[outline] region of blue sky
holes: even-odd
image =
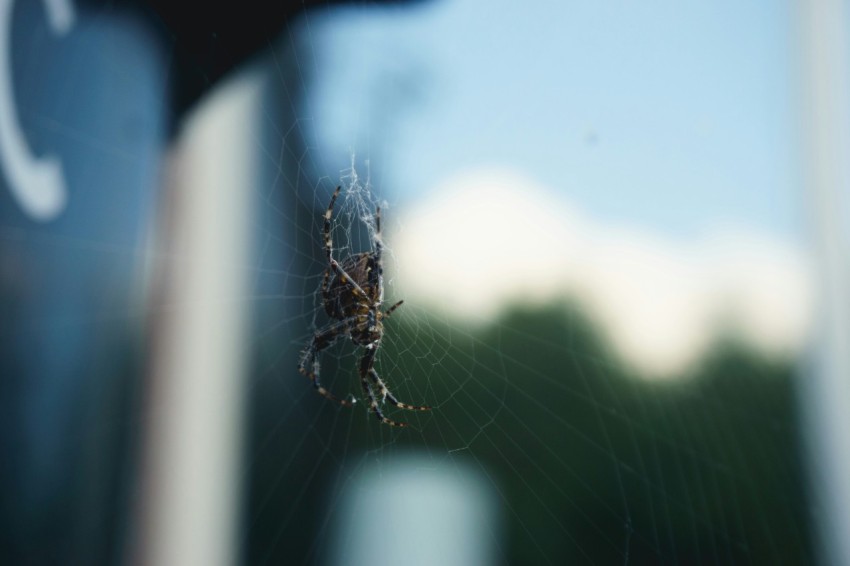
[[[685,3],[671,1],[607,2],[440,0],[411,8],[330,10],[308,20],[320,75],[311,114],[326,173],[332,176],[348,163],[350,150],[371,161],[374,180],[384,197],[402,204],[424,198],[435,185],[468,169],[494,167],[513,169],[547,186],[598,218],[648,227],[684,239],[723,225],[743,226],[786,238],[799,238],[803,220],[794,100],[792,8],[785,1]]]

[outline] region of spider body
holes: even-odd
[[[349,335],[352,341],[359,346],[367,346],[379,342],[383,334],[382,312],[371,305],[382,305],[383,295],[383,280],[377,260],[372,253],[362,253],[346,258],[340,265],[341,270],[349,277],[351,281],[343,281],[343,277],[329,271],[325,275],[330,278],[323,288],[323,297],[324,307],[328,316],[339,321],[353,321]],[[351,283],[352,281],[362,290],[367,300],[362,300]],[[376,278],[371,274],[378,273]]]
[[[331,321],[327,327],[315,333],[308,347],[303,351],[298,370],[309,377],[317,391],[323,396],[344,406],[351,406],[355,401],[336,397],[321,384],[319,376],[320,365],[318,359],[319,353],[332,345],[339,337],[346,336],[356,345],[366,349],[359,363],[360,385],[370,404],[370,409],[381,422],[389,425],[403,427],[405,423],[397,422],[385,417],[381,409],[381,404],[388,401],[398,408],[419,411],[430,410],[429,406],[417,406],[400,402],[389,390],[374,368],[375,357],[384,333],[383,320],[390,316],[404,301],[400,301],[385,311],[381,310],[383,299],[383,274],[380,207],[376,209],[375,220],[374,251],[351,255],[339,262],[333,256],[331,221],[334,205],[340,193],[338,186],[324,215],[324,248],[328,266],[325,272],[321,288],[324,308]]]

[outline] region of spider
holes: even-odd
[[[404,303],[400,300],[385,311],[381,310],[383,298],[383,274],[380,206],[375,211],[374,251],[352,255],[339,262],[333,256],[331,221],[334,205],[340,193],[341,187],[337,187],[324,214],[324,249],[328,264],[321,287],[324,309],[332,321],[327,327],[315,333],[310,344],[303,351],[299,365],[299,371],[308,377],[319,394],[344,406],[352,406],[356,401],[353,396],[349,400],[336,397],[322,385],[319,376],[318,354],[332,345],[340,336],[347,336],[356,345],[365,349],[359,364],[360,384],[370,403],[370,410],[382,423],[397,427],[405,427],[406,423],[393,421],[382,414],[381,403],[387,401],[401,409],[420,411],[431,410],[429,406],[410,405],[399,401],[389,390],[374,368],[375,358],[384,333],[383,321]]]

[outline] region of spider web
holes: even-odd
[[[485,195],[468,207],[462,219],[414,232],[419,216],[427,215],[432,188],[469,163],[502,165],[513,158],[486,145],[493,131],[481,131],[474,146],[460,148],[451,118],[423,125],[416,112],[458,118],[496,87],[547,94],[533,83],[513,81],[503,68],[457,110],[443,99],[456,78],[429,60],[427,36],[446,32],[438,23],[431,6],[319,8],[292,21],[249,66],[265,77],[258,127],[249,144],[259,169],[251,190],[257,204],[250,225],[254,251],[237,268],[247,273],[251,290],[241,299],[250,316],[246,389],[247,438],[241,460],[242,491],[238,554],[246,564],[476,564],[810,562],[813,553],[793,382],[797,354],[773,357],[730,335],[707,350],[700,362],[664,380],[649,380],[618,351],[587,297],[562,288],[539,295],[521,286],[486,313],[464,307],[505,281],[485,281],[469,292],[456,277],[497,263],[528,281],[543,277],[527,260],[539,244],[557,258],[568,254],[558,229],[575,218],[548,200],[555,219],[545,227],[554,242],[522,240],[538,223],[512,210],[518,223],[504,222],[484,239],[469,229],[464,234],[478,246],[470,252],[465,241],[438,238],[483,215],[496,216]],[[355,396],[359,403],[348,409],[322,398],[297,370],[300,352],[329,321],[319,292],[324,272],[323,216],[335,186],[343,186],[332,217],[335,259],[374,249],[374,210],[381,206],[385,271],[385,306],[406,301],[387,322],[375,369],[400,401],[433,406],[430,412],[405,412],[384,403],[387,416],[411,425],[399,430],[377,423],[361,393],[357,369],[362,350],[343,337],[320,354],[322,383],[338,397]],[[587,150],[605,141],[581,119],[571,119],[568,139],[557,149],[520,138],[539,156],[521,165],[533,171],[535,162],[560,163],[564,153],[584,155],[594,172],[614,168]],[[179,267],[195,260],[174,251],[59,237],[44,245]],[[140,307],[123,305],[112,311],[49,323],[88,326],[105,317],[127,325],[138,325]],[[427,157],[417,136],[432,126],[460,156]],[[411,243],[441,242],[436,265],[419,263]],[[460,2],[468,26],[491,8]],[[559,164],[538,174],[555,187],[564,174]],[[747,195],[759,210],[779,208],[771,193],[761,199]],[[669,158],[647,153],[645,161],[672,168]],[[85,138],[99,156],[109,140]],[[519,108],[502,110],[493,120],[533,111]],[[449,261],[457,249],[468,250],[461,265]],[[500,233],[527,246],[511,249]],[[2,236],[7,242],[23,236],[7,229]],[[434,26],[411,24],[411,13]],[[510,20],[510,2],[496,8]],[[172,304],[167,309],[177,313],[190,305]]]
[[[617,354],[586,306],[570,294],[526,301],[515,297],[495,316],[453,311],[451,272],[427,296],[412,294],[404,282],[424,278],[423,268],[396,247],[408,227],[401,197],[386,191],[409,183],[421,188],[427,179],[406,179],[403,166],[390,167],[385,162],[410,163],[399,128],[406,118],[405,99],[428,105],[422,92],[420,52],[408,53],[408,63],[361,61],[340,51],[342,45],[369,44],[374,54],[404,33],[357,32],[337,22],[393,16],[371,9],[342,11],[347,17],[312,11],[276,43],[275,66],[282,85],[290,82],[289,68],[310,86],[308,96],[291,106],[294,129],[274,126],[284,140],[275,168],[297,172],[274,179],[270,193],[294,191],[305,216],[294,238],[267,232],[259,269],[277,255],[271,240],[303,261],[298,272],[289,263],[281,279],[291,314],[285,322],[295,341],[270,333],[257,338],[256,399],[248,509],[243,542],[249,563],[328,563],[393,562],[434,563],[447,559],[433,549],[441,541],[469,563],[627,563],[807,560],[811,552],[797,448],[796,415],[791,387],[792,361],[764,356],[733,338],[712,348],[701,364],[666,382],[647,382]],[[374,206],[382,205],[386,256],[386,305],[405,298],[405,304],[387,323],[376,369],[401,401],[434,405],[430,413],[406,413],[385,405],[389,417],[410,423],[411,429],[397,430],[378,425],[363,402],[348,410],[321,399],[294,369],[297,353],[327,321],[318,289],[326,266],[321,253],[322,214],[335,185],[344,187],[333,220],[336,259],[372,248]],[[322,352],[322,381],[336,394],[361,396],[356,369],[360,353],[347,339]],[[467,511],[477,529],[446,519],[454,505]],[[303,152],[288,142],[291,131],[304,140]],[[351,94],[327,103],[328,92],[341,89]],[[437,482],[431,497],[416,495]],[[521,225],[504,228],[523,232],[533,226]],[[281,319],[271,316],[268,323],[277,329]]]

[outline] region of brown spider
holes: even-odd
[[[309,346],[303,351],[298,370],[310,378],[317,391],[322,395],[344,406],[351,406],[356,400],[340,399],[327,390],[320,382],[318,354],[329,347],[341,336],[348,336],[354,344],[366,348],[360,361],[359,370],[361,387],[369,400],[371,410],[382,423],[403,428],[407,424],[394,421],[384,416],[373,387],[379,388],[381,403],[387,400],[398,408],[417,411],[431,410],[429,406],[418,406],[402,403],[391,393],[374,368],[375,358],[384,332],[383,323],[404,301],[398,302],[385,311],[380,310],[383,299],[383,275],[380,207],[376,209],[375,217],[376,232],[374,237],[375,251],[351,255],[339,263],[334,259],[331,231],[331,220],[335,202],[342,188],[337,187],[324,214],[324,247],[328,264],[321,287],[325,311],[332,320],[330,325],[315,333]]]

